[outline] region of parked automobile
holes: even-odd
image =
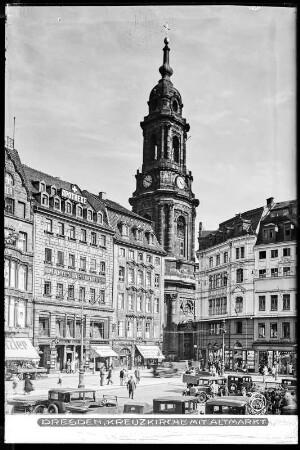
[[[236,397],[229,396],[217,397],[208,399],[205,405],[205,414],[218,414],[241,415],[265,414],[266,411],[265,406],[265,397],[260,394],[256,394],[250,397],[244,396],[234,396]]]
[[[198,379],[201,377],[210,377],[211,375],[212,374],[208,371],[204,371],[197,369],[196,369],[194,374],[190,373],[190,370],[186,371],[183,375],[182,377],[182,381],[188,385],[186,386],[193,386],[198,384]]]
[[[112,412],[107,410],[114,408],[117,409],[117,396],[103,395],[102,399],[96,400],[96,390],[85,388],[59,388],[57,389],[52,389],[48,391],[48,398],[31,397],[30,399],[18,398],[8,401],[8,404],[13,406],[11,413],[13,414],[20,413],[25,413],[44,414],[42,413],[54,414],[75,413],[90,414]]]
[[[243,387],[246,388],[247,392],[251,390],[253,386],[253,384],[252,377],[248,375],[228,375],[227,381],[229,394],[236,395],[240,395]]]
[[[156,377],[179,377],[186,370],[186,366],[185,362],[165,362],[161,364],[154,367],[153,368],[153,375]]]
[[[126,414],[144,414],[151,413],[152,411],[151,406],[147,403],[139,402],[135,402],[133,403],[125,403],[123,409],[123,413]]]
[[[297,387],[297,379],[295,378],[282,378],[281,381],[281,385],[283,389],[291,391],[295,391]]]
[[[188,384],[187,389],[183,393],[183,395],[191,395],[196,397],[200,403],[204,403],[209,398],[213,395],[212,384],[215,383],[218,387],[218,391],[215,395],[224,395],[225,391],[226,381],[227,383],[226,377],[208,376],[210,377],[198,377],[196,381],[198,383],[195,385]]]
[[[164,397],[153,399],[153,413],[156,414],[198,414],[198,410],[197,408],[198,402],[197,397],[193,397],[185,398],[181,396],[173,396],[171,397]]]

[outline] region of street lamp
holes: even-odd
[[[84,378],[85,373],[83,361],[83,300],[82,298],[81,305],[81,346],[79,372],[79,381],[78,388],[84,388],[85,386],[85,382]]]
[[[225,369],[225,335],[226,331],[225,324],[225,320],[224,318],[222,322],[223,326],[221,327],[222,335],[222,356],[221,371],[221,375],[224,375]]]

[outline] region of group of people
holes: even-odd
[[[23,391],[24,389],[24,395],[27,395],[35,389],[32,381],[29,375],[26,375],[24,382]],[[16,394],[19,381],[20,381],[18,376],[16,375],[18,374],[14,374],[11,380],[12,380],[13,393]]]
[[[138,366],[134,371],[134,375],[129,375],[127,367],[121,367],[119,374],[120,386],[126,386],[129,394],[129,398],[133,399],[135,390],[140,381],[140,370]],[[100,386],[104,386],[106,377],[107,381],[106,385],[113,384],[112,378],[113,374],[113,367],[109,366],[107,372],[104,366],[100,366]]]
[[[260,364],[259,371],[263,376],[272,375],[276,380],[278,375],[279,374],[285,374],[289,376],[293,376],[294,374],[294,367],[292,363],[289,363],[284,366],[280,365],[281,364],[275,362],[272,366],[268,366],[267,364]]]
[[[70,359],[68,359],[67,364],[67,371],[68,375],[70,373],[75,373],[76,367],[75,360],[70,361]]]

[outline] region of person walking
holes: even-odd
[[[15,373],[12,378],[12,383],[13,393],[16,394],[16,392],[18,385],[19,379],[17,375]]]
[[[275,365],[273,365],[271,370],[273,378],[275,379],[276,372],[276,368]]]
[[[268,370],[267,366],[265,365],[263,369],[263,383],[265,383],[266,377],[268,374],[269,373]]]
[[[59,373],[58,383],[56,384],[62,385],[62,372]]]
[[[100,386],[103,386],[104,385],[105,371],[104,367],[102,365],[100,368]]]
[[[113,384],[112,377],[112,370],[111,365],[108,370],[107,378],[108,382],[107,380],[107,385],[112,384]]]
[[[136,384],[139,384],[140,380],[140,371],[139,367],[136,367],[135,371],[134,372],[136,380]]]
[[[71,362],[68,358],[67,363],[67,373],[69,374],[71,370]]]
[[[130,376],[130,377],[127,383],[127,388],[129,392],[129,398],[134,398],[134,392],[136,388],[136,384],[133,378],[133,376]]]
[[[29,375],[27,375],[25,379],[24,386],[24,393],[25,395],[30,393],[30,392],[34,390],[34,387],[32,382],[29,377]]]
[[[210,387],[212,397],[214,397],[218,394],[219,390],[219,388],[217,384],[218,383],[212,382],[211,386]]]
[[[71,373],[75,373],[75,360],[72,360],[71,363]]]
[[[124,373],[123,382],[126,386],[127,385],[128,379],[128,372],[127,368],[125,368],[123,369]]]
[[[121,368],[119,376],[120,378],[120,386],[123,386],[124,376],[124,370]]]

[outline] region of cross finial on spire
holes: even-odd
[[[165,29],[166,33],[166,37],[168,37],[168,31],[170,31],[170,29],[168,25],[168,23],[164,24],[163,26]]]

